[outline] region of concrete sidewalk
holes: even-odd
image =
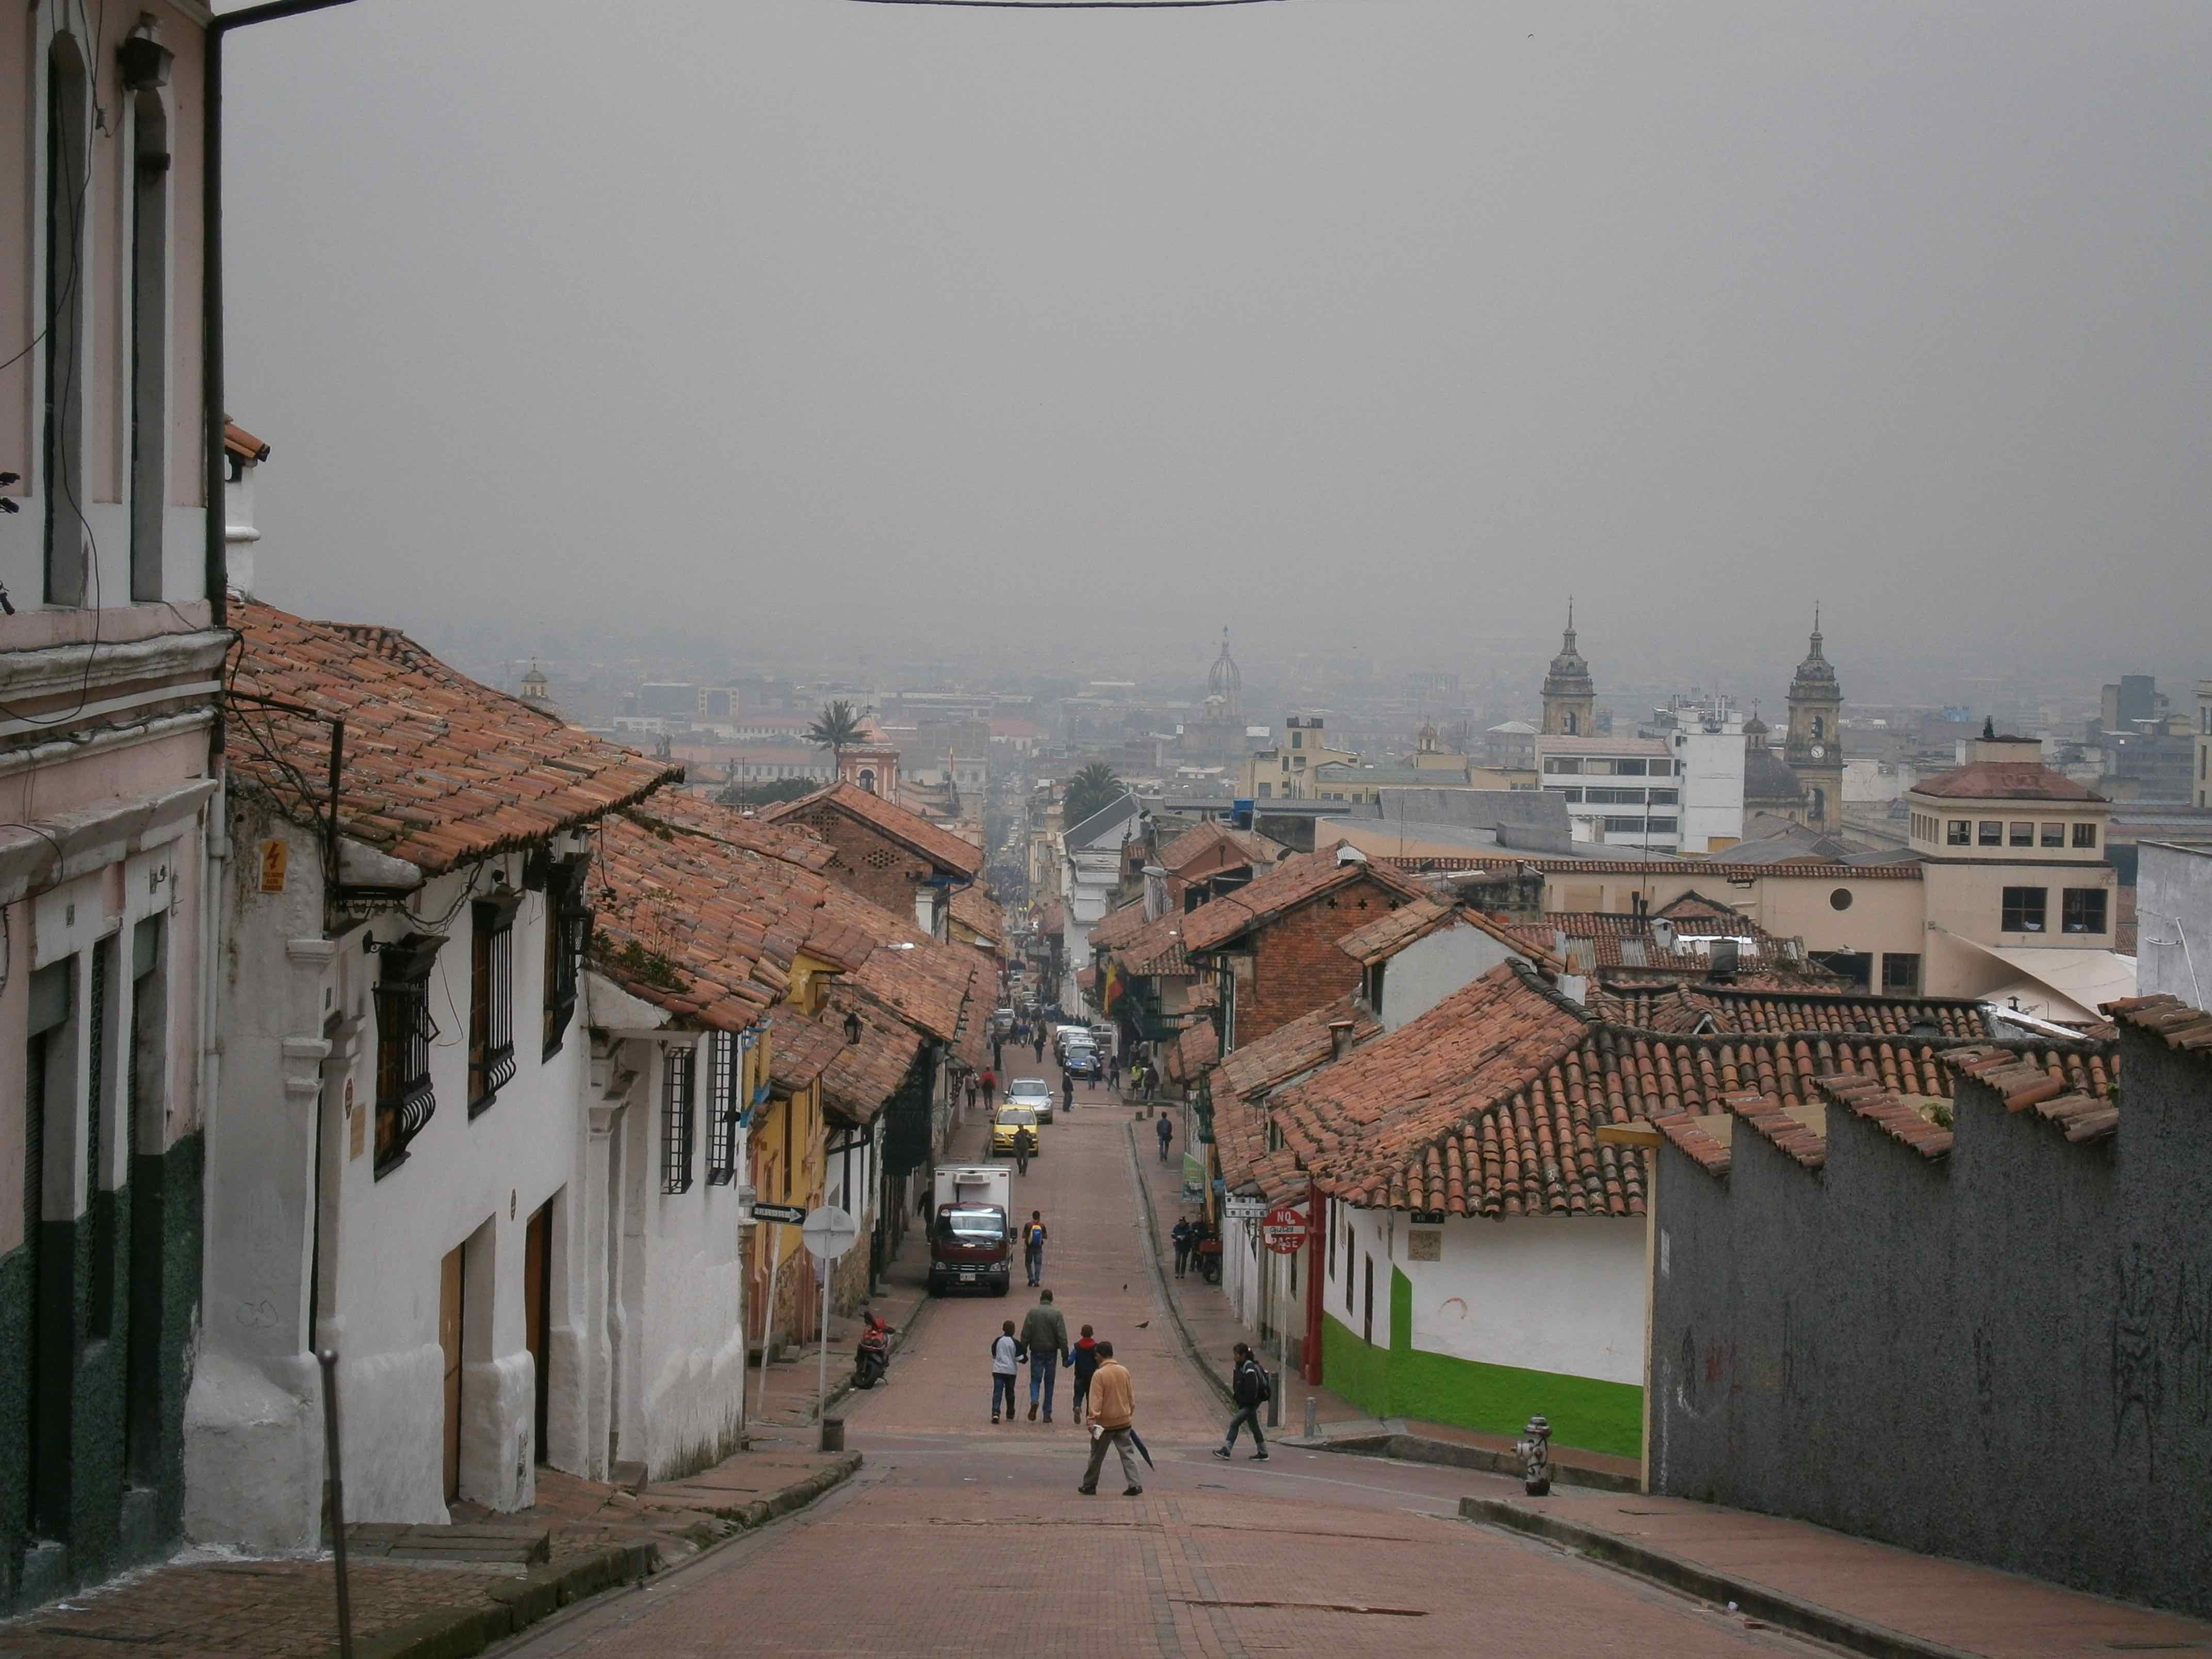
[[[2212,1623],[2136,1607],[1960,1561],[1922,1555],[1785,1518],[1658,1497],[1613,1495],[1557,1489],[1547,1498],[1483,1495],[1462,1499],[1462,1518],[1534,1534],[1718,1605],[1735,1604],[1740,1615],[1866,1654],[1925,1656],[1931,1659],[1978,1654],[1996,1659],[2130,1650],[2212,1650]]]

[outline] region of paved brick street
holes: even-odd
[[[1265,1465],[1212,1459],[1223,1414],[1181,1352],[1158,1304],[1142,1249],[1126,1128],[1132,1114],[1094,1091],[1042,1132],[1044,1152],[1015,1187],[1019,1210],[1042,1209],[1052,1235],[1044,1277],[1074,1330],[1090,1322],[1131,1366],[1140,1430],[1158,1462],[1141,1498],[1125,1499],[1111,1459],[1097,1498],[1076,1493],[1087,1447],[1064,1394],[1053,1425],[1022,1420],[993,1428],[988,1420],[988,1346],[1002,1318],[1019,1319],[1035,1299],[1018,1278],[1008,1297],[947,1298],[929,1304],[884,1388],[845,1403],[850,1440],[867,1458],[857,1480],[799,1517],[518,1640],[516,1655],[647,1655],[660,1659],[733,1652],[1198,1655],[1296,1651],[1353,1654],[1809,1651],[1808,1648],[1535,1545],[1456,1521],[1457,1498],[1480,1477],[1283,1449]]]

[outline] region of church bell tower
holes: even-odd
[[[1833,665],[1825,658],[1817,605],[1808,653],[1797,667],[1788,693],[1789,724],[1784,758],[1806,789],[1805,821],[1809,827],[1829,834],[1842,831],[1844,759],[1839,727],[1843,696]]]
[[[1542,687],[1542,733],[1546,735],[1590,736],[1595,712],[1595,689],[1589,665],[1577,650],[1571,599],[1561,651],[1552,661]]]

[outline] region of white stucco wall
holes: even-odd
[[[187,1412],[187,1523],[195,1538],[280,1549],[313,1547],[320,1503],[319,1393],[309,1345],[337,1350],[349,1511],[363,1521],[443,1521],[443,1395],[438,1324],[441,1261],[465,1243],[461,1493],[498,1509],[533,1499],[535,1367],[526,1347],[524,1239],[533,1212],[553,1201],[555,1257],[547,1291],[550,1351],[575,1351],[577,1231],[562,1219],[583,1137],[579,1109],[590,1056],[585,1031],[573,1024],[558,1054],[541,1059],[545,895],[526,892],[514,916],[512,961],[516,1075],[472,1118],[466,1098],[471,911],[466,872],[434,879],[410,902],[410,915],[380,914],[369,930],[386,940],[445,918],[428,995],[440,1034],[429,1054],[436,1109],[398,1165],[375,1176],[376,957],[363,950],[363,929],[322,937],[319,855],[299,831],[264,822],[241,824],[233,859],[242,877],[232,906],[222,1097],[210,1131],[207,1348],[220,1358],[198,1372]],[[285,892],[258,890],[258,839],[276,836],[294,842]],[[554,1364],[552,1415],[572,1419],[581,1375]],[[308,1275],[320,1231],[317,1327],[307,1329]],[[511,885],[522,878],[518,856],[503,860]]]
[[[1641,1219],[1601,1218],[1514,1218],[1498,1221],[1453,1217],[1443,1228],[1442,1261],[1429,1263],[1407,1260],[1408,1227],[1398,1228],[1396,1256],[1412,1286],[1412,1340],[1415,1348],[1462,1358],[1632,1384],[1640,1384],[1644,1348],[1644,1224]]]
[[[1639,1385],[1644,1352],[1644,1221],[1637,1218],[1449,1218],[1442,1228],[1441,1260],[1432,1262],[1410,1260],[1408,1216],[1331,1205],[1338,1237],[1336,1276],[1323,1284],[1324,1310],[1357,1334],[1365,1318],[1361,1263],[1371,1255],[1375,1264],[1374,1337],[1378,1346],[1389,1344],[1389,1267],[1404,1273],[1411,1288],[1412,1345],[1415,1349],[1471,1361]],[[1352,1273],[1352,1304],[1345,1304],[1346,1273]]]
[[[1490,934],[1473,926],[1456,925],[1430,934],[1389,959],[1383,969],[1380,1018],[1386,1032],[1395,1030],[1428,1011],[1451,994],[1517,954]]]
[[[1686,853],[1705,854],[1716,842],[1725,847],[1741,838],[1743,832],[1746,750],[1740,724],[1735,731],[1689,731],[1676,733],[1672,739],[1680,778],[1680,849]]]

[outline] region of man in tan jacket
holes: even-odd
[[[1089,1463],[1079,1492],[1093,1496],[1109,1444],[1118,1452],[1127,1482],[1124,1496],[1136,1496],[1142,1492],[1132,1432],[1134,1401],[1133,1383],[1127,1370],[1114,1358],[1112,1343],[1100,1340],[1096,1350],[1100,1362],[1091,1378],[1088,1395],[1087,1421],[1093,1433]]]

